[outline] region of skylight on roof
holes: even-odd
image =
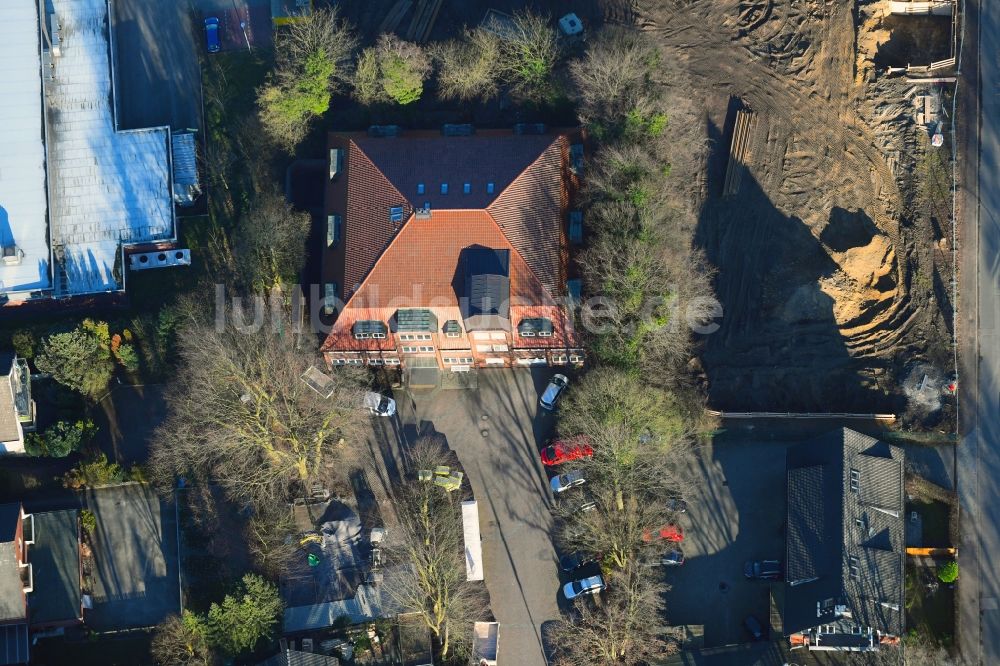
[[[495,183],[493,182],[488,182],[486,186],[486,189],[487,193],[491,194],[495,192]]]
[[[463,193],[466,194],[470,194],[471,192],[471,183],[466,181],[463,185]]]
[[[417,195],[421,195],[425,194],[425,184],[421,182],[417,184]]]
[[[442,183],[440,187],[440,192],[443,196],[448,194],[448,184],[446,183]]]
[[[402,222],[404,214],[404,206],[391,206],[389,210],[390,221],[395,222]]]

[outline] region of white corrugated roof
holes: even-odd
[[[164,128],[116,133],[113,123],[106,0],[51,0],[61,28],[61,57],[55,58],[54,81],[46,81],[46,98],[49,110],[48,155],[52,198],[50,215],[51,239],[58,257],[63,246],[65,271],[56,271],[56,289],[61,293],[77,294],[120,289],[122,285],[112,275],[119,243],[140,243],[174,237],[168,154],[168,131]]]
[[[49,288],[49,252],[46,237],[45,155],[42,134],[41,82],[40,73],[38,11],[35,0],[4,0],[0,28],[0,85],[4,86],[0,99],[0,246],[16,245],[25,254],[19,265],[0,265],[0,292],[5,293]]]

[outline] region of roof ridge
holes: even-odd
[[[496,204],[542,159],[553,144],[564,138],[565,134],[556,134],[546,147],[501,191],[495,197],[486,207],[492,218],[492,213],[488,209]],[[508,237],[501,226],[501,231],[505,237]]]

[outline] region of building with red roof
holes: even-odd
[[[474,132],[464,125],[464,134],[384,131],[329,134],[330,175],[325,194],[327,234],[322,263],[326,315],[336,317],[321,350],[331,365],[383,365],[463,371],[475,367],[583,364],[583,350],[568,307],[569,249],[579,238],[579,213],[572,209],[583,161],[583,138],[579,131],[528,133],[495,130]]]

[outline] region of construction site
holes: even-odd
[[[954,368],[952,339],[953,277],[952,159],[950,129],[956,51],[955,34],[962,7],[951,2],[824,2],[820,0],[679,0],[610,9],[610,17],[633,20],[660,40],[667,57],[678,59],[686,73],[692,96],[704,101],[709,150],[702,181],[695,243],[717,270],[715,286],[724,311],[719,332],[705,337],[702,358],[712,408],[729,411],[753,411],[895,413],[906,421],[929,426],[949,417],[948,380]],[[930,407],[913,397],[929,390],[935,394]]]

